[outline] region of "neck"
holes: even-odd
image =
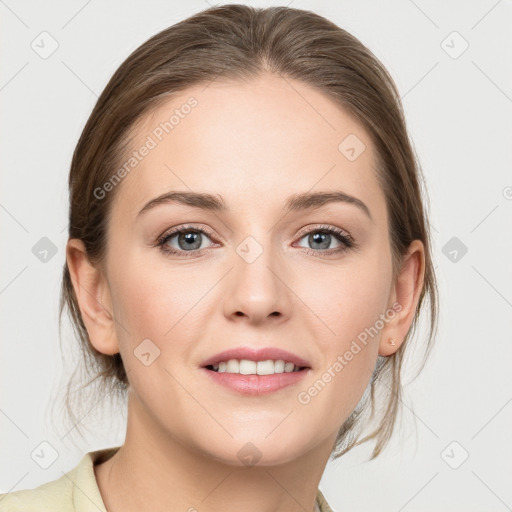
[[[333,446],[334,436],[322,442],[309,451],[286,463],[275,465],[232,465],[224,463],[162,431],[155,424],[155,420],[145,413],[142,405],[130,392],[128,408],[128,424],[125,442],[113,457],[94,467],[97,481],[105,506],[109,512],[125,512],[150,510],[154,512],[176,510],[191,512],[233,512],[241,510],[248,512],[284,512],[293,511],[314,512],[318,486]]]

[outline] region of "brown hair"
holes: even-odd
[[[397,276],[403,256],[414,239],[422,240],[425,250],[425,270],[423,287],[413,321],[405,341],[396,353],[388,357],[380,356],[365,395],[351,415],[340,428],[333,450],[333,459],[371,438],[377,440],[371,458],[378,455],[390,439],[395,423],[402,391],[401,368],[409,338],[414,334],[425,297],[430,299],[430,327],[420,371],[424,365],[430,352],[437,327],[437,289],[422,190],[426,193],[424,179],[407,133],[400,97],[392,78],[371,51],[347,31],[313,12],[285,7],[255,8],[242,5],[222,5],[198,13],[156,34],[134,51],[115,72],[99,98],[84,128],[73,155],[69,177],[70,206],[69,213],[69,237],[83,240],[91,263],[101,265],[107,247],[106,230],[115,190],[98,200],[93,191],[106,183],[118,167],[136,123],[145,114],[175,93],[196,85],[210,82],[218,77],[235,80],[251,79],[266,71],[299,80],[321,91],[361,123],[369,134],[376,149],[378,180],[385,194],[389,221],[389,237],[393,260],[393,277]],[[92,348],[79,308],[66,263],[63,270],[59,321],[66,305],[81,346],[81,366],[92,378],[80,388],[98,381],[101,393],[126,395],[127,377],[120,355],[105,355]],[[370,402],[372,418],[377,407],[377,393],[379,388],[384,394],[380,421],[375,429],[362,439],[356,433]],[[78,416],[72,411],[75,406],[86,412],[92,401],[76,400],[73,405],[70,396],[72,378],[67,385],[66,408],[76,427]]]

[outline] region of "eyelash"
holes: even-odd
[[[322,225],[308,231],[300,233],[299,240],[312,233],[332,234],[343,246],[338,248],[323,250],[317,250],[306,247],[300,247],[307,254],[319,257],[324,257],[335,254],[341,253],[352,248],[356,248],[357,246],[354,240],[351,236],[335,226],[326,225]],[[215,239],[214,235],[208,230],[202,228],[198,228],[190,226],[185,226],[166,233],[157,239],[157,245],[163,253],[167,255],[179,255],[184,258],[195,257],[206,248],[189,251],[176,250],[165,245],[174,235],[185,233],[199,233],[207,235],[210,239]]]

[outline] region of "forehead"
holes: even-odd
[[[249,82],[219,81],[190,88],[171,97],[143,117],[133,131],[129,149],[122,162],[126,164],[131,157],[133,166],[117,188],[115,201],[123,215],[133,218],[147,201],[169,190],[197,191],[221,194],[229,205],[238,210],[266,202],[281,206],[284,199],[293,194],[308,191],[336,189],[357,197],[376,210],[384,208],[384,199],[375,175],[375,156],[372,142],[361,124],[321,92],[299,81],[266,74]]]

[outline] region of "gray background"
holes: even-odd
[[[512,48],[510,37],[512,10],[511,1],[360,1],[294,1],[287,5],[316,11],[349,31],[369,47],[390,71],[401,93],[411,135],[427,179],[436,268],[441,292],[441,321],[435,350],[424,372],[406,388],[401,426],[388,449],[375,461],[365,462],[371,447],[361,447],[328,465],[319,486],[333,508],[340,511],[512,511],[512,445],[510,437],[512,414],[511,330],[512,324],[512,174],[510,169],[512,141]],[[2,109],[0,222],[2,234],[0,288],[1,339],[0,372],[0,492],[29,488],[62,476],[88,451],[123,443],[123,411],[111,411],[104,415],[120,419],[107,422],[95,408],[81,422],[92,430],[83,441],[72,432],[58,432],[47,411],[60,383],[61,362],[57,317],[61,271],[65,255],[67,216],[67,175],[73,149],[99,93],[126,56],[154,33],[208,6],[207,2],[146,1],[130,2],[113,1],[23,2],[0,0],[1,40],[0,99]],[[30,454],[48,447],[41,442],[49,442],[57,452],[57,459],[44,470]],[[42,262],[40,250],[48,238],[55,247]],[[74,340],[69,328],[63,330],[69,354],[73,353]],[[59,46],[51,56],[40,55],[51,48],[53,38]],[[278,5],[265,2],[248,2],[255,6]]]

